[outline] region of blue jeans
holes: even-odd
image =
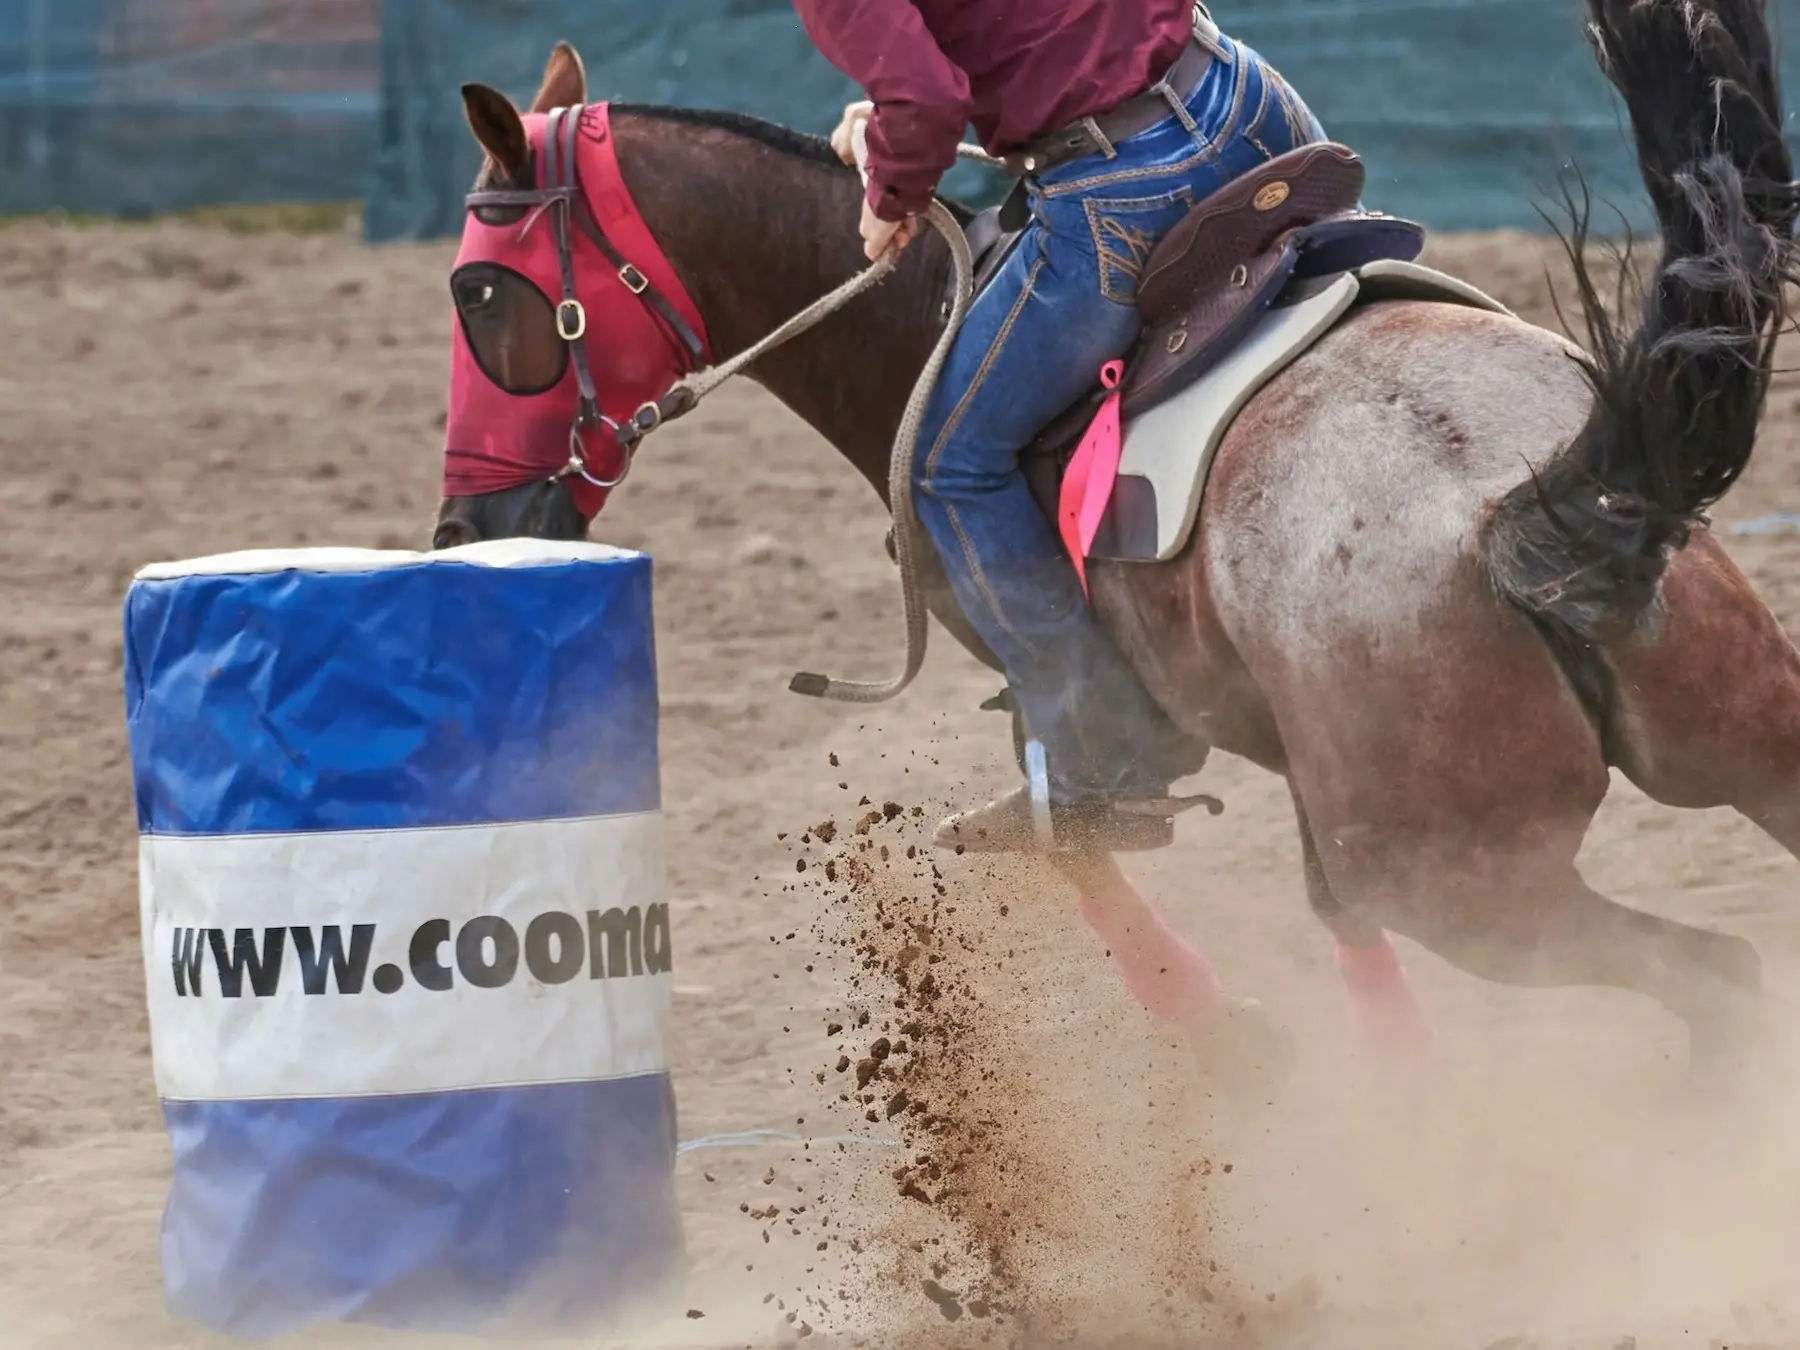
[[[1059,802],[1164,794],[1174,775],[1161,761],[1176,732],[1092,616],[1063,546],[1035,503],[1018,464],[1019,451],[1053,418],[1095,386],[1101,365],[1126,353],[1141,329],[1135,305],[1137,280],[1156,242],[1196,203],[1251,168],[1294,147],[1325,138],[1319,123],[1277,73],[1247,46],[1221,37],[1221,52],[1179,113],[1103,153],[1057,166],[1027,184],[1032,220],[1007,263],[973,304],[942,371],[917,442],[915,506],[922,525],[940,553],[960,608],[1003,664],[1030,733],[1045,745],[1053,800]]]

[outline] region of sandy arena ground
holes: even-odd
[[[1487,988],[1408,945],[1402,952],[1443,1032],[1450,1067],[1428,1101],[1382,1091],[1354,1056],[1326,935],[1307,914],[1286,794],[1278,781],[1221,756],[1206,776],[1228,813],[1184,822],[1177,847],[1132,867],[1179,928],[1202,942],[1232,987],[1278,1007],[1303,1044],[1300,1078],[1270,1111],[1231,1117],[1129,1000],[1059,888],[1027,873],[943,865],[976,1000],[963,1045],[977,1106],[1007,1115],[983,1153],[1020,1236],[1009,1256],[1018,1308],[1002,1332],[1089,1346],[1333,1346],[1425,1350],[1800,1345],[1799,1056],[1770,1062],[1768,1105],[1724,1120],[1692,1112],[1682,1092],[1683,1039],[1672,1019],[1626,995]],[[138,942],[134,827],[122,724],[118,614],[129,577],[151,560],[269,544],[424,546],[436,500],[450,246],[368,249],[345,234],[231,230],[185,222],[128,227],[20,224],[0,234],[0,1107],[0,1347],[178,1347],[217,1340],[162,1313],[154,1244],[168,1157],[152,1089]],[[903,1156],[837,1096],[834,1063],[874,1031],[827,1037],[825,1025],[873,988],[845,989],[856,962],[833,942],[859,917],[796,882],[796,836],[819,819],[854,822],[860,797],[926,807],[997,788],[1010,776],[1004,722],[976,707],[998,684],[938,633],[925,676],[897,705],[875,711],[826,706],[784,692],[796,667],[882,675],[898,657],[898,604],[879,505],[822,441],[747,385],[657,438],[595,534],[655,554],[678,992],[674,1064],[685,1138],[760,1127],[874,1142],[700,1151],[680,1163],[697,1312],[668,1335],[722,1347],[891,1330],[910,1346],[991,1335],[992,1319],[947,1320],[924,1289],[966,1290],[965,1232],[888,1179]],[[1733,815],[1658,809],[1621,782],[1602,813],[1584,861],[1592,882],[1634,904],[1719,926],[1759,942],[1781,1021],[1800,990],[1795,863]],[[1800,381],[1782,381],[1754,470],[1721,511],[1721,527],[1800,504]],[[1443,240],[1434,255],[1537,320],[1551,322],[1538,240]],[[1728,543],[1792,631],[1800,620],[1800,535],[1755,534]],[[298,1343],[361,1346],[390,1338],[328,1329]]]

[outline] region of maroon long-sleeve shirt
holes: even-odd
[[[878,216],[891,222],[926,210],[938,180],[953,163],[964,128],[972,124],[983,147],[1000,155],[1080,118],[1106,110],[1155,83],[1179,55],[1192,31],[1192,0],[794,0],[804,26],[827,60],[863,87],[876,109],[868,125],[870,200]]]

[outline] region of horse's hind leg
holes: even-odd
[[[1754,949],[1744,940],[1655,916],[1621,905],[1588,886],[1571,863],[1546,859],[1542,865],[1519,868],[1505,879],[1503,892],[1476,885],[1464,891],[1459,914],[1448,923],[1418,922],[1414,936],[1465,970],[1492,981],[1530,987],[1594,986],[1630,989],[1652,996],[1687,1022],[1691,1035],[1691,1058],[1697,1066],[1713,1067],[1743,1052],[1760,982],[1760,965]],[[1484,914],[1485,922],[1469,923],[1470,914]]]
[[[1445,860],[1405,881],[1390,876],[1375,884],[1347,875],[1335,882],[1339,894],[1369,897],[1363,908],[1382,917],[1390,929],[1408,936],[1466,972],[1493,982],[1531,988],[1606,987],[1634,990],[1654,998],[1689,1024],[1694,1063],[1711,1066],[1735,1057],[1747,1047],[1761,970],[1755,951],[1746,941],[1639,911],[1616,902],[1587,885],[1572,862],[1577,840],[1554,838],[1541,848],[1506,857],[1472,856],[1458,866]]]
[[[1328,669],[1273,661],[1266,679],[1288,751],[1291,776],[1312,827],[1322,870],[1336,900],[1369,922],[1414,939],[1465,971],[1491,981],[1527,987],[1598,986],[1632,989],[1657,999],[1696,1029],[1701,1053],[1742,1027],[1758,969],[1754,951],[1744,941],[1628,909],[1586,886],[1573,859],[1609,784],[1597,734],[1541,641],[1524,621],[1477,604],[1472,587],[1468,604],[1445,603],[1430,643],[1363,656],[1366,677],[1353,689]]]
[[[1365,915],[1341,903],[1332,891],[1299,793],[1292,793],[1302,847],[1306,894],[1314,914],[1336,939],[1336,958],[1360,1037],[1384,1061],[1405,1064],[1429,1060],[1436,1047],[1436,1036],[1401,967],[1388,933]]]
[[[1645,793],[1666,804],[1698,808],[1731,805],[1795,855],[1800,857],[1800,654],[1715,539],[1702,533],[1674,559],[1664,584],[1662,613],[1654,636],[1609,650],[1619,710],[1617,730],[1627,773]]]

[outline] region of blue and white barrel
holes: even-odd
[[[678,1294],[684,1250],[674,1186],[675,1111],[665,1057],[673,980],[660,802],[650,559],[598,545],[503,541],[438,554],[332,549],[240,553],[145,569],[125,600],[127,714],[141,843],[141,912],[155,1074],[174,1159],[160,1247],[171,1310],[240,1336],[269,1337],[308,1323],[344,1321],[494,1334],[627,1325]]]

